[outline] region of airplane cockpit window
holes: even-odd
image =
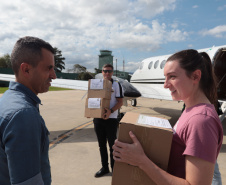
[[[144,63],[143,62],[141,63],[139,69],[140,67],[140,71],[143,67]]]
[[[160,65],[160,68],[163,69],[165,65],[166,61],[167,60],[163,60]]]
[[[160,60],[157,60],[154,65],[155,70],[158,66],[159,62],[159,61]]]
[[[152,67],[153,63],[153,62],[154,61],[151,61],[148,66],[149,71]]]

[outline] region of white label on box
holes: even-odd
[[[88,108],[94,108],[99,109],[101,104],[101,99],[99,98],[89,98],[88,101]]]
[[[143,124],[157,127],[168,128],[172,129],[172,127],[169,122],[168,120],[154,117],[152,117],[144,115],[140,115],[138,119],[138,123],[137,121],[138,124]]]
[[[91,79],[90,84],[90,89],[103,89],[103,81],[105,80],[101,79]]]

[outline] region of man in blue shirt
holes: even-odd
[[[16,82],[10,82],[9,88],[0,99],[0,185],[51,185],[51,177],[48,153],[49,149],[49,141],[48,137],[49,133],[44,121],[39,112],[39,105],[41,102],[37,95],[48,91],[51,80],[56,78],[56,75],[54,71],[54,50],[50,44],[36,37],[23,37],[18,40],[15,45],[11,55],[11,59],[12,67],[16,77]]]

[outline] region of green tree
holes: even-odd
[[[83,66],[78,64],[75,64],[73,67],[73,72],[76,73],[83,73],[87,72],[86,69],[87,68]]]
[[[69,72],[78,73],[78,80],[88,80],[94,78],[95,74],[93,73],[88,72],[86,67],[83,66],[79,64],[74,64],[73,69],[68,69],[67,71]]]
[[[103,71],[100,69],[96,68],[94,69],[96,74],[101,73]]]
[[[63,60],[65,60],[65,58],[63,57],[61,52],[58,48],[54,47],[54,53],[55,67],[55,71],[57,72],[61,72],[64,68],[65,70],[65,64]]]
[[[8,54],[6,54],[2,57],[0,57],[0,68],[11,68],[10,55]]]
[[[4,59],[1,57],[0,60],[0,68],[7,68],[7,65]]]
[[[79,80],[86,80],[93,79],[93,77],[91,73],[89,72],[81,72],[80,74],[79,72],[78,79]]]

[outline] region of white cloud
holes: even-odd
[[[174,10],[176,6],[175,4],[176,0],[157,0],[159,1],[153,0],[136,0],[138,1],[134,1],[134,3],[131,3],[131,8],[137,16],[138,15],[139,15],[144,18],[151,18],[155,16],[164,12],[165,11],[172,10],[172,11]]]
[[[0,10],[0,24],[1,28],[0,33],[0,50],[2,54],[10,53],[16,40],[20,37],[27,35],[39,37],[49,42],[55,47],[61,50],[63,55],[66,59],[66,69],[77,63],[83,65],[88,68],[93,69],[98,66],[98,57],[100,49],[104,49],[119,50],[123,49],[128,50],[153,51],[160,48],[161,44],[169,42],[178,42],[187,38],[188,34],[180,30],[176,24],[172,28],[169,23],[161,23],[157,20],[153,20],[154,17],[167,11],[173,11],[176,6],[176,0],[116,0],[112,1],[108,0],[103,1],[95,0],[86,0],[76,1],[78,0],[64,1],[60,0],[50,1],[38,0],[40,1],[20,0],[9,0],[1,2]],[[146,22],[142,21],[144,17]]]
[[[218,11],[224,11],[222,10],[226,9],[226,5],[224,5],[219,7],[218,6]]]
[[[200,7],[198,5],[195,5],[191,7],[194,8],[194,9]]]
[[[126,66],[125,67],[125,71],[132,72],[133,72],[138,69],[139,66],[141,62],[128,62]]]
[[[175,22],[170,25],[173,29],[179,28],[178,27],[178,22]]]
[[[206,30],[200,31],[200,34],[204,36],[208,36],[208,35],[218,38],[226,38],[226,25],[222,25],[218,26],[209,30]]]

